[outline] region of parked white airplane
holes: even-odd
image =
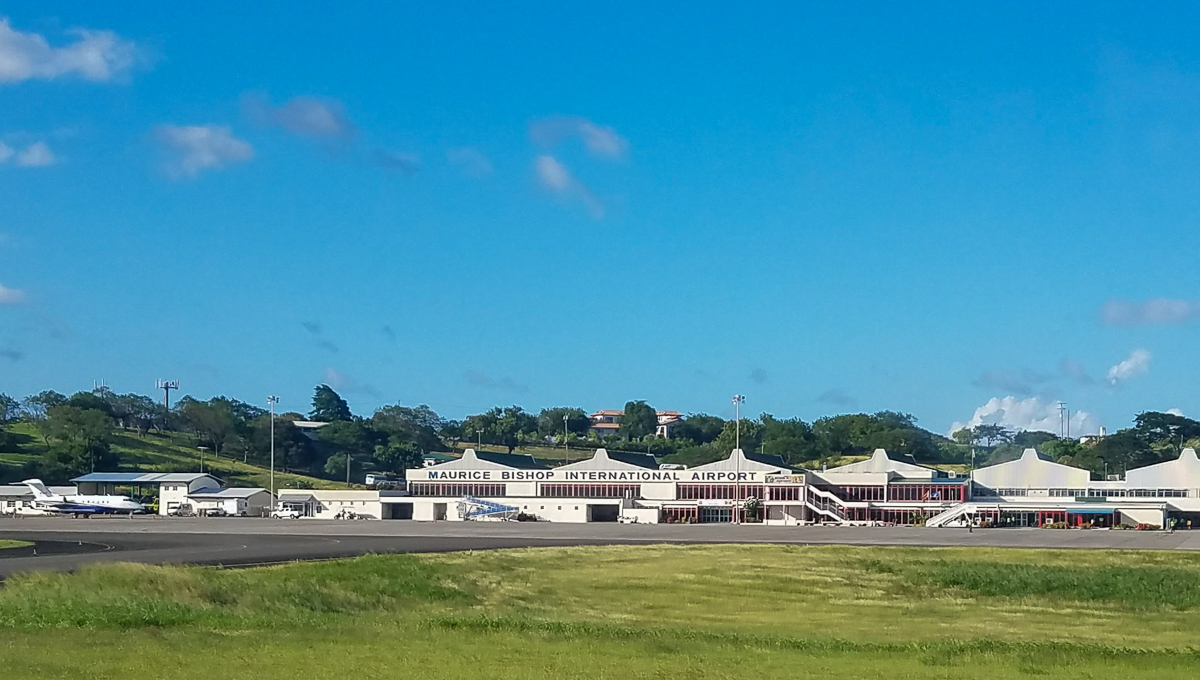
[[[124,514],[143,513],[147,510],[139,503],[127,497],[111,495],[60,495],[51,493],[41,480],[31,479],[23,482],[34,494],[34,505],[37,509],[62,514],[73,514],[77,517],[95,514]]]

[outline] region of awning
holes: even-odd
[[[314,503],[318,500],[312,495],[289,495],[281,495],[278,500],[282,503],[288,502],[293,503]]]

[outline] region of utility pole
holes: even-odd
[[[563,417],[564,429],[564,445],[566,461],[568,464],[570,460],[568,437],[569,433],[568,428],[568,424],[569,414],[564,413]]]
[[[740,442],[740,406],[745,400],[745,396],[739,394],[734,396],[732,399],[735,408],[735,501],[732,522],[739,523],[740,519],[739,515],[742,506],[740,476],[740,461],[741,457]]]
[[[161,379],[157,381],[157,389],[162,389],[164,392],[164,406],[163,431],[166,432],[169,416],[169,397],[170,391],[179,389],[179,380],[163,380]]]
[[[275,423],[275,406],[280,399],[276,396],[269,396],[267,400],[269,404],[270,412],[270,493],[272,497],[272,503],[275,504],[275,431],[274,427]]]

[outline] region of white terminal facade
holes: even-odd
[[[1092,481],[1089,471],[1052,462],[1029,448],[1020,459],[979,469],[966,476],[894,459],[880,448],[867,460],[821,471],[789,468],[781,458],[733,451],[727,459],[687,469],[665,469],[651,455],[598,451],[588,459],[552,468],[527,455],[476,452],[468,449],[462,457],[422,469],[408,470],[407,491],[282,491],[279,500],[300,503],[312,517],[330,517],[340,509],[352,509],[362,516],[427,521],[510,518],[519,513],[552,522],[729,522],[737,518],[771,525],[905,523],[924,521],[929,526],[959,526],[983,520],[1001,526],[1039,526],[1049,523],[1102,526],[1121,524],[1165,525],[1170,519],[1200,525],[1200,460],[1193,449],[1185,449],[1177,459],[1129,471],[1123,481]]]

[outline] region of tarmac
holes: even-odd
[[[1200,531],[1152,531],[1056,530],[1030,528],[977,529],[905,527],[845,527],[823,526],[791,527],[718,524],[668,524],[646,525],[491,522],[455,522],[288,520],[257,518],[174,518],[140,516],[75,519],[64,517],[0,518],[0,537],[33,542],[34,547],[0,550],[0,578],[35,570],[73,570],[90,563],[115,561],[166,564],[246,566],[338,558],[373,553],[416,553],[532,547],[598,545],[760,543],[764,544],[1085,549],[1200,550]]]

